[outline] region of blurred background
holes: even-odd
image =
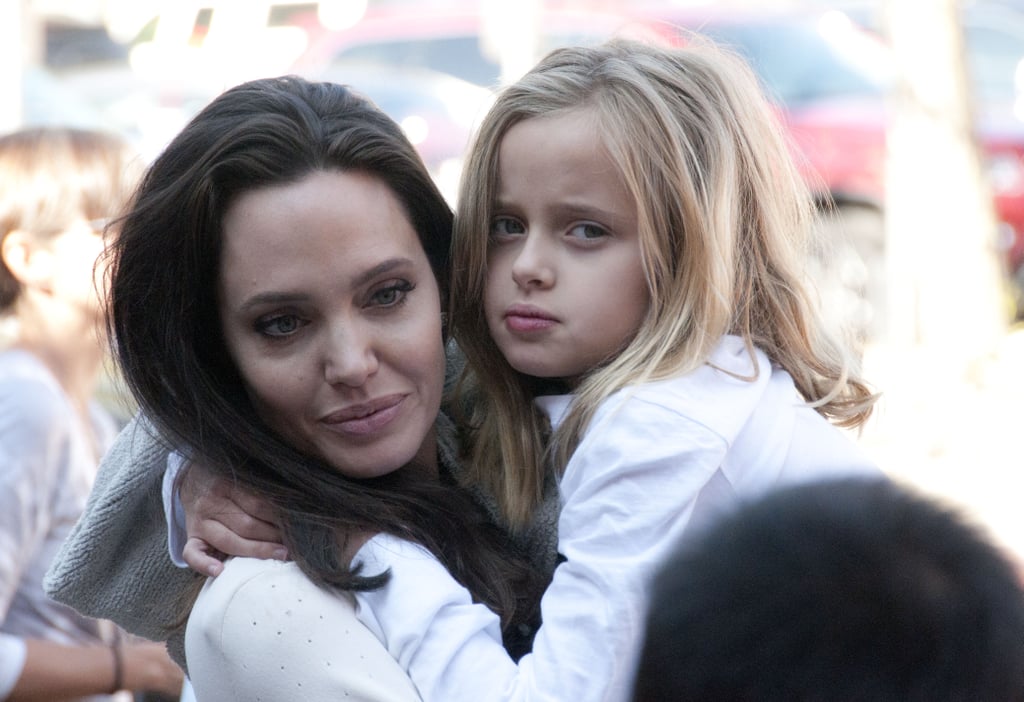
[[[890,474],[955,503],[1024,558],[1024,521],[1019,517],[1024,455],[1017,437],[1024,433],[1024,332],[1024,48],[1024,0],[764,0],[753,2],[658,0],[342,0],[311,2],[240,0],[0,0],[0,132],[35,123],[101,127],[127,134],[146,159],[153,158],[192,115],[225,88],[255,77],[291,73],[349,84],[368,96],[401,124],[452,201],[467,140],[496,87],[520,75],[550,48],[624,35],[683,45],[692,31],[710,35],[745,55],[765,84],[819,205],[821,237],[811,269],[831,321],[854,336],[868,377],[883,395],[875,419],[855,438]]]

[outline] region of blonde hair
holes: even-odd
[[[694,36],[686,48],[672,49],[617,38],[597,47],[560,49],[551,53],[519,81],[502,91],[481,125],[464,170],[453,242],[452,332],[467,355],[467,366],[457,391],[470,399],[454,406],[469,407],[470,482],[480,483],[496,495],[510,526],[524,526],[540,500],[548,461],[562,471],[598,405],[614,392],[630,384],[687,373],[704,364],[723,334],[737,334],[791,374],[803,398],[837,426],[857,427],[868,418],[875,397],[857,374],[854,354],[828,334],[805,283],[802,262],[812,228],[813,204],[772,111],[749,67],[739,57]],[[608,149],[637,205],[640,247],[650,295],[649,310],[627,348],[583,378],[569,414],[549,443],[547,421],[533,403],[539,382],[512,369],[490,337],[481,304],[486,280],[489,223],[496,194],[500,142],[511,126],[528,118],[585,108],[598,125],[595,136]]]
[[[44,240],[65,231],[79,219],[94,220],[97,227],[120,214],[141,174],[142,166],[130,144],[119,136],[90,130],[56,127],[34,127],[0,136],[0,242],[12,231],[22,230]],[[0,313],[11,308],[21,292],[20,284],[0,260]]]

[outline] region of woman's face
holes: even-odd
[[[295,183],[252,190],[241,195],[225,212],[219,287],[219,313],[227,346],[241,373],[251,399],[266,422],[299,449],[317,454],[347,476],[365,478],[389,473],[418,456],[427,466],[436,466],[433,427],[439,408],[445,372],[438,287],[425,253],[400,201],[381,180],[360,172],[316,171]]]

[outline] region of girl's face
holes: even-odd
[[[640,252],[636,206],[616,166],[595,135],[596,125],[586,110],[577,110],[552,116],[527,119],[511,127],[502,140],[499,151],[497,199],[492,209],[485,301],[485,311],[490,333],[504,356],[517,371],[536,377],[568,379],[571,383],[628,344],[635,335],[650,302]]]
[[[439,290],[426,255],[400,201],[382,181],[361,172],[315,172],[295,183],[252,190],[241,195],[226,211],[219,288],[219,313],[227,346],[263,419],[291,443],[324,459],[347,476],[365,478],[389,473],[418,456],[427,466],[436,466],[433,427],[439,409],[444,373]]]

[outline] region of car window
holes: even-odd
[[[496,84],[501,71],[498,63],[486,57],[482,52],[478,38],[474,36],[463,36],[415,40],[406,39],[390,41],[382,41],[345,47],[333,56],[332,62],[358,61],[409,68],[425,68],[454,76],[475,84],[489,87]]]
[[[484,52],[479,35],[471,34],[462,36],[433,37],[418,39],[407,38],[391,40],[385,39],[345,46],[332,55],[331,64],[357,62],[405,68],[427,69],[448,74],[482,87],[492,88],[499,84],[501,73],[500,64]],[[562,46],[595,44],[607,38],[607,34],[599,29],[592,31],[581,30],[567,31],[548,30],[540,39],[540,55]]]
[[[970,49],[968,56],[976,98],[984,100],[1013,100],[1017,93],[1017,72],[1024,56],[1024,31],[1015,33],[1005,28],[990,26],[966,25],[965,30],[965,37]]]
[[[783,104],[792,105],[827,97],[877,94],[884,89],[884,82],[865,65],[858,65],[856,57],[845,54],[827,40],[813,25],[772,23],[732,24],[728,23],[716,24],[709,23],[701,26],[701,32],[733,48],[748,60],[764,82],[766,90]]]

